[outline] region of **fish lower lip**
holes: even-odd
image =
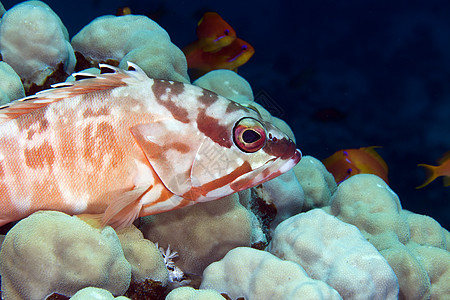
[[[292,157],[292,158],[295,162],[296,165],[301,159],[302,157],[302,154],[300,150],[298,149],[297,148],[293,156]]]

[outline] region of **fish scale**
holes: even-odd
[[[138,217],[172,210],[200,202],[215,200],[262,183],[288,171],[300,160],[301,154],[287,135],[268,122],[264,121],[258,113],[204,89],[188,84],[149,78],[137,65],[129,62],[129,71],[101,64],[102,74],[75,73],[75,82],[56,84],[54,88],[14,102],[0,110],[0,225],[23,218],[38,210],[57,210],[73,215],[85,214],[95,218],[101,218],[103,224],[119,228],[126,227]],[[255,133],[243,135],[246,130]]]

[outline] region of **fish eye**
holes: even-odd
[[[235,144],[238,148],[244,152],[249,153],[253,153],[259,150],[264,147],[266,140],[266,134],[265,130],[263,126],[260,122],[255,119],[247,117],[239,120],[236,124],[233,130],[233,139]]]
[[[230,32],[229,29],[225,29],[224,33],[225,35],[229,35]]]
[[[242,45],[241,50],[247,50],[248,46],[247,48],[247,45]]]

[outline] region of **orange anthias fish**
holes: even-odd
[[[343,181],[354,175],[363,173],[376,175],[383,179],[389,185],[388,176],[388,168],[385,162],[374,149],[377,146],[372,146],[370,147],[364,147],[357,149],[353,149],[339,150],[329,157],[323,160],[322,161],[329,172],[332,173],[337,183],[339,184]]]
[[[421,185],[415,188],[417,188],[417,189],[425,187],[427,185],[436,179],[437,177],[444,176],[443,181],[445,187],[450,186],[450,152],[448,152],[438,161],[439,165],[438,166],[434,166],[425,164],[418,164],[418,166],[421,166],[425,168],[427,178],[425,182]]]
[[[198,39],[182,49],[186,57],[189,69],[191,69],[191,75],[198,77],[210,71],[218,69],[228,69],[236,71],[238,67],[246,63],[254,53],[254,48],[248,43],[236,37],[236,34],[229,24],[222,19],[217,13],[211,12],[207,12],[199,22],[197,28],[197,35]]]
[[[102,223],[121,228],[128,226],[138,217],[172,210],[200,202],[215,200],[265,182],[291,169],[301,158],[301,153],[285,133],[266,121],[256,112],[209,91],[192,85],[170,81],[151,79],[135,64],[129,62],[129,71],[101,64],[101,74],[74,73],[76,81],[57,84],[51,89],[17,101],[0,110],[0,226],[25,217],[38,210],[56,210],[71,214],[89,214],[102,219]]]
[[[192,48],[196,49],[199,48],[203,51],[208,52],[214,52],[222,48],[231,44],[236,38],[236,33],[234,29],[217,13],[213,12],[206,12],[198,23],[196,30],[197,40],[190,45],[189,45],[184,49]]]
[[[194,69],[203,73],[218,69],[223,69],[236,70],[240,66],[246,63],[253,55],[255,51],[253,47],[248,43],[238,38],[230,45],[225,47],[218,51],[213,53],[209,52],[205,52],[200,49],[194,51],[187,55],[188,67],[190,69]]]

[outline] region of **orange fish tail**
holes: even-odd
[[[421,185],[416,187],[416,189],[419,189],[424,187],[436,179],[439,175],[437,172],[438,167],[430,165],[424,164],[418,164],[418,166],[424,167],[426,175],[426,179],[424,183]]]

